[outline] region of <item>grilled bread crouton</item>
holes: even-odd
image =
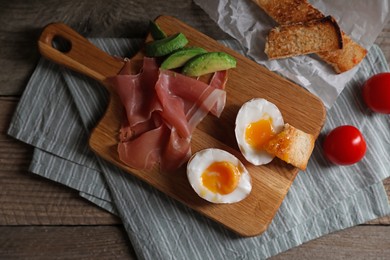
[[[310,134],[304,132],[286,123],[283,130],[274,137],[265,145],[265,149],[268,153],[273,154],[280,159],[302,170],[306,169],[308,161],[311,155],[314,148],[315,140],[314,136]]]
[[[278,26],[270,31],[268,35],[265,47],[265,52],[270,59],[284,58],[311,53],[328,51],[342,49],[343,45],[342,37],[340,29],[336,21],[330,16],[317,20],[313,20],[309,22]]]

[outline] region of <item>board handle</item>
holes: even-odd
[[[78,33],[63,23],[53,23],[46,26],[43,30],[38,41],[39,50],[42,56],[53,61],[58,64],[62,65],[96,80],[103,82],[109,77],[117,75],[124,65],[124,62],[115,58],[98,48]],[[61,42],[63,46],[58,46],[57,42]]]

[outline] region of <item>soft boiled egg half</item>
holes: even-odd
[[[264,150],[264,145],[275,135],[283,130],[284,122],[282,115],[277,106],[265,99],[259,98],[255,98],[245,103],[240,109],[237,115],[235,125],[235,134],[238,145],[241,152],[247,161],[255,165],[262,165],[271,162],[274,157],[275,156],[268,153]]]
[[[232,203],[241,201],[248,196],[252,188],[250,175],[245,167],[237,157],[226,151],[214,148],[210,148],[199,151],[192,156],[187,165],[187,177],[192,187],[200,197],[210,202],[217,203]]]

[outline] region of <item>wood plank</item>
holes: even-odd
[[[0,259],[131,259],[137,259],[125,232],[122,226],[117,226],[84,226],[72,227],[42,226],[35,226],[27,227],[23,226],[13,227],[0,227]]]
[[[330,234],[309,242],[298,247],[289,250],[269,259],[273,260],[296,259],[314,259],[318,260],[339,259],[352,259],[356,260],[379,259],[389,259],[390,255],[390,227],[374,226],[359,226]]]
[[[18,141],[6,135],[6,131],[17,103],[17,99],[4,98],[0,98],[0,161],[1,165],[0,170],[0,225],[99,225],[116,224],[121,223],[119,219],[111,214],[80,197],[76,191],[54,182],[28,172],[28,166],[31,160],[32,152],[32,147]]]
[[[89,2],[85,0],[78,1],[74,0],[66,1],[44,0],[42,1],[0,1],[1,19],[2,25],[0,32],[0,66],[7,69],[0,70],[0,95],[20,95],[38,59],[38,55],[35,44],[42,26],[51,21],[65,21],[87,36],[103,37],[108,36],[132,36],[141,37],[146,31],[148,20],[153,18],[162,12],[178,16],[196,28],[217,39],[226,37],[207,16],[190,0],[181,1],[179,6],[175,1],[158,2],[154,0],[149,1],[137,0],[133,1],[117,0],[109,7],[102,1]],[[89,216],[88,209],[94,206],[79,198],[75,192],[73,196],[55,195],[64,192],[73,192],[72,190],[31,174],[26,171],[29,160],[31,148],[13,140],[8,140],[11,144],[6,144],[12,151],[10,155],[1,154],[0,165],[10,169],[0,169],[0,181],[6,177],[8,183],[0,182],[0,217],[6,212],[2,206],[5,201],[10,204],[14,198],[7,197],[9,193],[3,192],[3,188],[9,186],[11,190],[17,190],[22,187],[17,183],[21,181],[26,183],[22,188],[38,185],[39,188],[48,189],[54,185],[54,191],[47,196],[42,193],[42,198],[48,205],[34,206],[39,205],[39,201],[34,194],[38,189],[26,191],[24,201],[19,207],[14,205],[11,211],[15,216],[15,220],[9,224],[0,222],[0,225],[29,224],[26,220],[22,220],[25,209],[29,207],[43,214],[35,214],[33,218],[46,218],[45,214],[51,214],[49,205],[54,205],[60,208],[64,207],[68,200],[79,200]],[[316,258],[325,259],[355,258],[360,259],[388,259],[389,251],[376,247],[383,241],[388,242],[389,233],[385,233],[385,237],[375,235],[389,230],[387,226],[362,226],[368,228],[365,232],[361,233],[360,226],[317,239],[280,255],[285,258],[310,259]],[[0,259],[23,258],[33,259],[35,255],[40,255],[35,258],[64,258],[74,251],[85,251],[75,254],[75,258],[94,258],[117,258],[115,255],[109,255],[92,246],[86,248],[92,249],[92,255],[80,245],[83,241],[77,240],[82,227],[72,235],[76,242],[68,246],[61,241],[63,231],[53,229],[51,238],[58,236],[52,244],[56,250],[44,250],[44,244],[36,238],[45,235],[45,231],[27,231],[23,228],[41,229],[46,227],[4,227],[0,228]],[[386,28],[379,36],[376,42],[382,49],[388,61],[390,60],[390,21]],[[93,236],[83,236],[93,241],[98,237],[110,236],[117,231],[95,232]],[[373,221],[368,224],[390,224],[390,215],[382,221]],[[76,217],[76,221],[68,220],[62,220],[62,224],[73,224],[81,220]],[[385,186],[390,196],[390,179],[386,179]],[[35,240],[35,246],[31,246],[27,253],[22,250]],[[27,232],[31,234],[29,239],[17,238]],[[4,144],[5,137],[1,131],[0,138],[1,148]],[[59,223],[52,214],[53,219],[47,222],[54,224]],[[0,102],[0,118],[3,112],[3,103]],[[120,240],[115,240],[114,248],[117,243],[126,247]],[[83,210],[75,209],[63,212],[67,215],[72,214],[72,210]],[[127,258],[126,254],[119,254],[118,258]],[[27,203],[29,195],[33,200]],[[32,224],[44,223],[40,220]],[[109,252],[111,250],[99,244]],[[30,213],[27,209],[26,219]],[[40,210],[43,206],[47,210]],[[10,249],[6,245],[13,245]],[[349,237],[348,243],[344,241]],[[113,10],[113,15],[108,14]],[[98,253],[94,254],[95,248]]]
[[[46,256],[52,259],[97,259],[117,258],[122,259],[135,259],[134,251],[131,249],[130,244],[122,226],[94,226],[64,227],[33,226],[29,227],[20,226],[14,227],[0,226],[0,259],[22,259],[26,258],[31,259],[41,259]],[[280,254],[271,258],[272,260],[295,259],[363,259],[388,259],[390,252],[390,227],[370,226],[357,226],[316,239]]]

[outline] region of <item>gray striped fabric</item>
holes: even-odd
[[[32,76],[17,108],[8,132],[12,136],[36,147],[30,167],[31,172],[61,183],[79,191],[81,196],[117,215],[121,218],[137,255],[140,259],[264,259],[310,240],[331,232],[353,226],[390,213],[387,196],[381,181],[390,175],[390,167],[388,163],[390,156],[390,117],[386,115],[372,114],[362,103],[360,92],[361,85],[370,75],[389,70],[380,49],[373,45],[354,78],[348,84],[332,109],[328,111],[328,118],[306,171],[299,173],[277,214],[267,231],[260,236],[249,238],[242,238],[172,199],[132,176],[94,156],[87,146],[88,133],[103,113],[107,103],[106,90],[96,82],[42,59]],[[368,144],[367,154],[361,162],[351,166],[339,167],[328,164],[321,152],[321,143],[325,134],[331,129],[341,124],[351,124],[356,126],[363,132]],[[141,41],[124,39],[94,39],[93,42],[102,49],[114,55],[129,56],[136,51]],[[223,41],[224,44],[238,51],[242,50],[235,41]]]

